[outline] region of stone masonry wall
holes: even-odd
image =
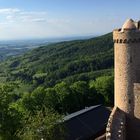
[[[134,96],[135,100],[134,107],[135,105],[134,110],[134,116],[138,119],[140,119],[140,83],[134,83]]]
[[[123,139],[132,140],[138,140],[136,139],[140,137],[140,88],[140,30],[134,29],[126,30],[116,29],[118,30],[114,30],[113,34],[115,57],[115,107],[111,115],[108,123],[107,132],[107,137],[106,135],[107,140],[125,140]],[[123,126],[122,127],[120,123],[125,123],[127,124]],[[121,126],[123,129],[120,131]],[[122,134],[118,134],[118,132],[120,133]],[[122,122],[119,121],[121,120]]]
[[[112,112],[109,118],[106,130],[106,140],[125,140],[126,137],[125,128],[126,130],[125,125],[126,125],[125,122],[126,122],[125,113],[118,108],[119,107],[114,107]]]
[[[133,91],[134,87],[134,83],[136,83],[140,82],[140,54],[139,56],[140,48],[140,31],[134,30],[124,30],[123,32],[120,30],[114,30],[113,34],[115,57],[115,106],[117,106],[122,110],[130,115],[130,116],[134,116],[134,104],[135,100]]]
[[[133,90],[133,82],[132,77],[133,79],[132,73],[131,52],[132,52],[131,49],[132,49],[130,44],[122,43],[117,43],[117,41],[114,45],[115,63],[115,106],[117,106],[122,110],[125,112],[130,113],[132,109],[131,108],[132,101],[131,101],[131,97]],[[125,34],[120,32],[118,35],[118,32],[114,31],[113,34],[114,39],[120,40],[120,39],[124,40],[127,38],[127,34],[125,37]],[[131,102],[131,104],[129,103]]]

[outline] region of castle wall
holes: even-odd
[[[132,72],[132,64],[131,60],[132,56],[131,52],[132,52],[130,43],[128,43],[128,34],[124,34],[123,32],[118,31],[114,31],[113,34],[113,38],[115,45],[114,43],[115,65],[115,106],[117,106],[125,112],[130,113],[132,109],[131,108],[131,99],[130,97],[133,91],[133,87]]]
[[[140,83],[140,43],[136,43],[133,45],[133,49],[132,53],[133,51],[132,56],[133,65],[135,66],[133,66],[134,76],[133,74],[134,78],[134,81],[132,82],[136,83]]]
[[[138,140],[136,139],[140,138],[140,83],[134,83],[134,117],[132,118],[127,118],[127,140]]]
[[[126,131],[125,125],[126,127],[126,122],[125,113],[119,109],[119,108],[115,106],[113,109],[111,114],[109,118],[106,130],[106,140],[125,140],[126,138],[126,133],[125,129]]]
[[[140,118],[140,83],[135,83],[134,86],[134,98],[135,100],[134,107],[135,105],[134,112],[136,118]]]

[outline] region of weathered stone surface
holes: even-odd
[[[117,29],[113,31],[114,48],[115,60],[115,106],[121,110],[126,117],[126,128],[123,133],[124,134],[126,134],[126,138],[123,136],[122,138],[122,129],[125,128],[124,126],[125,121],[123,121],[122,116],[121,118],[122,113],[119,114],[121,116],[118,116],[118,111],[116,108],[112,114],[108,122],[107,131],[108,140],[125,140],[123,139],[132,140],[136,140],[140,139],[140,22],[135,22],[132,20],[127,20],[122,29]]]
[[[114,107],[109,119],[108,124],[106,130],[106,140],[124,140],[126,135],[125,130],[125,122],[126,120],[125,113],[118,108],[119,107]]]

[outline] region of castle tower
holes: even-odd
[[[106,136],[107,140],[136,140],[140,139],[140,22],[134,22],[131,18],[124,23],[124,24],[121,29],[117,29],[113,31],[114,48],[115,58],[115,106],[110,116],[107,126],[106,132]]]
[[[138,22],[134,22],[131,18],[124,23],[124,24],[121,29],[117,29],[113,31],[114,48],[115,52],[115,106],[119,107],[120,109],[130,116],[130,118],[133,116],[140,119],[140,106],[138,107],[140,99],[139,100],[136,94],[135,96],[134,89],[136,89],[137,90],[140,86],[138,87],[137,87],[140,82],[140,28],[139,30],[140,23]]]

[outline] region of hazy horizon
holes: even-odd
[[[33,38],[35,37],[31,38],[18,38],[4,39],[0,39],[0,42],[5,42],[6,44],[7,40],[9,42],[19,42],[30,41],[34,41],[32,42],[37,41],[42,41],[40,40],[45,41],[49,42],[47,43],[51,42],[49,43],[54,42],[69,41],[74,40],[89,39],[100,36],[107,34],[105,33],[106,34],[92,35],[82,35],[84,36],[80,35],[68,36],[52,37],[39,37]]]
[[[112,31],[114,28],[121,27],[124,21],[128,18],[132,18],[136,20],[140,19],[139,12],[139,7],[140,1],[136,0],[131,1],[129,0],[122,0],[124,1],[118,0],[119,1],[111,0],[106,1],[102,0],[78,0],[74,1],[74,0],[69,1],[63,0],[41,0],[37,1],[33,0],[26,0],[22,1],[16,0],[0,0],[0,40],[17,40],[30,39],[53,38],[73,37],[78,36],[91,36],[101,35]]]

